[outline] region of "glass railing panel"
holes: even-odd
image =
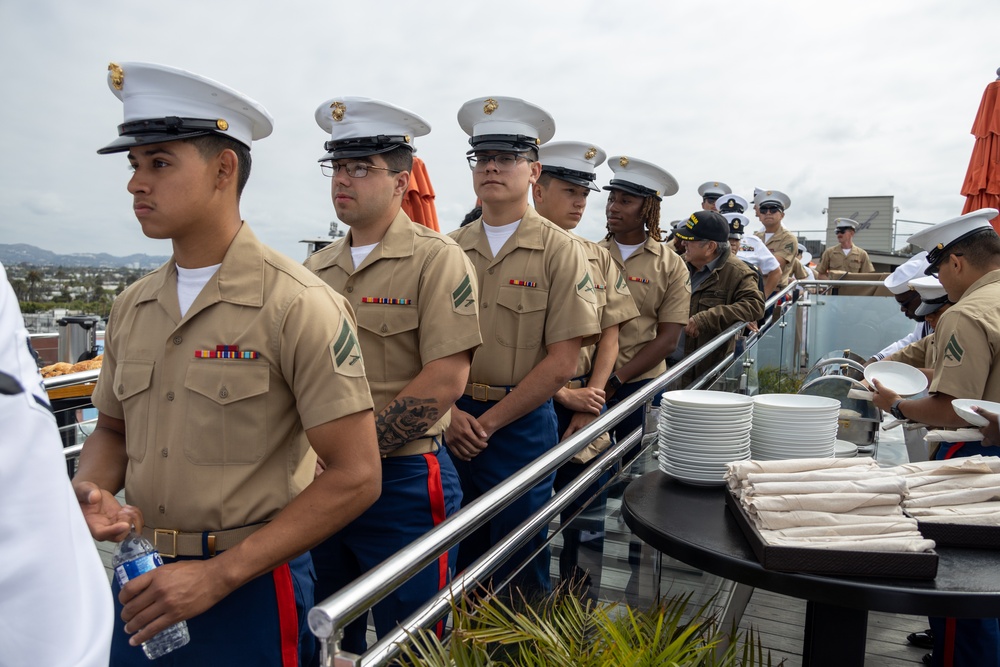
[[[809,306],[806,347],[809,358],[805,360],[804,367],[809,368],[824,355],[830,351],[848,349],[866,359],[877,353],[887,345],[906,336],[914,330],[915,322],[904,315],[893,297],[875,297],[828,295],[811,295],[808,301],[814,305]]]

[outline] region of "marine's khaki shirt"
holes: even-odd
[[[690,296],[690,276],[684,260],[661,243],[647,237],[645,244],[624,261],[617,243],[612,239],[602,241],[599,245],[607,249],[627,282],[628,288],[639,311],[640,316],[622,325],[619,334],[619,355],[615,368],[620,368],[634,357],[644,346],[655,338],[659,323],[674,323],[686,325],[689,318]],[[650,370],[630,380],[635,381],[656,377],[666,371],[666,363],[662,361]]]
[[[231,244],[217,273],[209,280],[182,320],[178,304],[176,266],[172,260],[125,290],[116,300],[106,329],[104,364],[93,395],[94,405],[104,414],[125,421],[128,462],[125,484],[126,501],[141,508],[147,526],[193,532],[229,529],[270,520],[313,480],[316,457],[307,440],[305,430],[372,407],[352,311],[346,301],[300,265],[262,245],[245,223]],[[238,346],[241,354],[258,358],[212,358],[196,356],[200,351],[215,352],[219,345]]]
[[[1000,270],[993,270],[978,280],[965,292],[959,301],[942,314],[935,330],[936,355],[933,379],[930,384],[929,393],[939,392],[958,398],[1000,401]]]
[[[350,246],[352,233],[308,258],[304,264],[349,301],[357,317],[359,338],[376,412],[385,408],[427,363],[462,351],[476,349],[481,342],[476,303],[477,282],[471,266],[461,249],[451,238],[412,222],[401,209],[382,239],[356,270],[353,265]],[[443,432],[451,421],[449,411],[425,433],[431,437]]]
[[[778,230],[771,236],[770,240],[765,240],[765,231],[758,231],[753,234],[765,242],[765,246],[776,258],[783,259],[787,262],[782,269],[782,275],[777,288],[782,288],[788,285],[793,268],[793,260],[797,259],[797,250],[798,242],[796,237],[783,226],[779,226]]]
[[[590,272],[595,284],[595,293],[601,331],[615,325],[620,325],[639,316],[638,310],[628,289],[627,282],[612,258],[608,250],[589,240],[577,237],[582,243],[589,262]],[[591,345],[582,347],[576,373],[577,377],[587,376],[591,372],[593,359],[598,345]]]
[[[844,254],[842,249],[839,245],[825,250],[816,271],[824,274],[834,271],[842,271],[852,273],[873,273],[875,269],[866,251],[854,244],[848,254]]]
[[[934,343],[935,337],[933,332],[928,335],[918,340],[891,354],[887,360],[895,361],[919,368],[933,368],[936,357],[936,347]]]
[[[514,386],[546,356],[546,345],[583,336],[583,346],[595,343],[600,331],[594,286],[583,249],[573,236],[537,214],[529,205],[518,227],[494,258],[483,228],[482,218],[449,234],[463,249],[473,264],[479,283],[480,326],[483,342],[474,359],[469,382],[498,386]]]

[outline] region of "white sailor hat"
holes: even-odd
[[[846,229],[857,230],[858,226],[858,222],[852,219],[848,218],[836,218],[834,221],[834,225],[835,229]]]
[[[909,281],[923,274],[928,265],[927,256],[927,252],[920,252],[899,266],[888,276],[883,281],[884,286],[896,295],[904,294],[909,288]]]
[[[755,187],[753,196],[752,200],[752,204],[756,207],[760,202],[760,197],[762,197],[765,191],[763,189]]]
[[[119,138],[97,151],[101,154],[124,152],[133,147],[213,134],[231,138],[250,148],[252,141],[267,137],[273,129],[273,119],[263,107],[252,99],[213,80],[179,69],[151,63],[126,62],[121,64],[111,63],[108,67],[108,84],[113,94],[123,101],[124,123],[118,126]]]
[[[750,224],[749,218],[741,213],[732,212],[734,213],[724,213],[722,214],[729,224],[729,238],[742,238],[748,225]]]
[[[555,122],[551,115],[542,108],[518,98],[496,96],[475,98],[463,104],[458,113],[458,121],[461,127],[470,137],[469,143],[473,147],[467,154],[480,150],[498,150],[522,152],[538,147],[551,139],[555,132]]]
[[[665,196],[675,195],[679,189],[678,182],[670,173],[654,164],[646,161],[621,155],[609,158],[608,165],[615,174],[604,190],[621,190],[641,197],[655,196],[658,200]]]
[[[332,98],[320,104],[315,113],[316,123],[330,135],[330,140],[324,143],[324,149],[328,152],[318,161],[367,156],[388,152],[402,145],[414,151],[413,141],[414,137],[427,135],[431,128],[426,121],[410,111],[379,100],[349,96]]]
[[[718,198],[724,195],[730,194],[732,191],[730,187],[724,183],[720,182],[706,182],[699,186],[697,190],[699,195],[703,197],[703,198],[710,197]]]
[[[930,274],[936,272],[938,266],[942,260],[946,251],[957,242],[979,231],[992,228],[990,221],[998,215],[998,209],[984,208],[934,225],[908,238],[909,243],[928,251],[928,264],[925,273]]]
[[[539,148],[539,160],[541,164],[543,173],[549,173],[554,177],[576,185],[583,186],[595,191],[599,190],[595,182],[597,177],[596,172],[597,167],[604,163],[607,156],[605,151],[594,145],[581,142],[566,141],[548,143]]]
[[[746,199],[738,195],[732,194],[726,194],[721,197],[715,202],[717,210],[723,213],[742,213],[749,209],[749,205]]]
[[[813,261],[813,257],[809,251],[803,251],[802,256],[800,262],[803,266],[807,266]]]
[[[935,312],[949,302],[948,296],[946,290],[937,278],[933,276],[922,276],[909,281],[908,285],[910,289],[917,291],[920,296],[921,303],[914,312],[915,316],[923,316]]]
[[[798,253],[805,253],[806,251],[806,247],[803,243],[798,243],[797,246]]]
[[[765,204],[778,205],[783,211],[790,208],[790,198],[785,194],[776,190],[763,190],[758,194],[755,189],[755,205],[759,207]]]

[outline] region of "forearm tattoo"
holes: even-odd
[[[386,454],[411,441],[422,437],[432,425],[440,419],[440,411],[436,400],[431,398],[402,397],[394,400],[379,413],[376,419],[376,427],[380,453]]]

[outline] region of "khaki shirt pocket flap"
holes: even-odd
[[[149,389],[151,383],[154,366],[154,361],[123,361],[118,365],[115,375],[115,394],[119,401],[123,401]]]
[[[205,361],[197,360],[189,365],[184,384],[185,388],[201,395],[220,405],[226,405],[267,393],[269,386],[269,364],[233,360]]]
[[[510,285],[500,287],[497,299],[498,304],[516,313],[543,311],[547,308],[548,301],[548,291],[542,289]]]
[[[419,314],[415,305],[386,305],[378,304],[370,307],[362,304],[357,313],[358,327],[381,337],[391,336],[417,329],[419,324]]]

